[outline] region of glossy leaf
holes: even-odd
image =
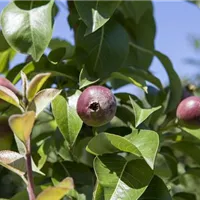
[[[5,151],[0,151],[0,165],[1,165],[6,168],[19,175],[19,176],[23,176],[25,174],[26,170],[25,164],[25,160],[24,156],[16,152],[11,151],[7,150],[3,150]]]
[[[147,89],[146,83],[144,79],[134,75],[135,74],[131,74],[123,71],[121,72],[114,72],[111,74],[111,78],[119,79],[129,82],[127,83],[131,83],[145,91],[146,93],[148,92]]]
[[[99,134],[90,140],[86,149],[87,149],[87,151],[95,155],[100,155],[117,152],[122,151],[131,153],[137,156],[140,156],[141,154],[135,145],[128,141],[127,139],[117,135],[106,133],[101,133]],[[97,144],[102,144],[100,145]]]
[[[103,188],[99,183],[98,181],[96,184],[95,190],[93,194],[93,200],[104,200],[105,199],[104,196],[104,192]]]
[[[52,106],[53,114],[60,130],[63,136],[68,142],[71,145],[69,146],[73,145],[79,133],[83,123],[81,119],[79,117],[76,111],[76,103],[80,94],[80,93],[78,90],[72,97],[71,95],[71,100],[73,97],[73,100],[69,102],[67,102],[65,98],[61,96],[56,97],[56,99],[52,102]],[[62,109],[62,113],[61,111]]]
[[[137,131],[132,131],[134,132],[124,137],[128,140],[128,141],[135,145],[140,152],[142,156],[149,166],[153,169],[156,156],[159,146],[159,137],[157,133],[151,130],[141,130]]]
[[[0,99],[1,99],[17,107],[21,108],[20,106],[18,97],[16,96],[14,92],[13,92],[9,89],[3,86],[0,86]]]
[[[101,1],[98,0],[94,1],[86,1],[88,2],[80,1],[75,1],[75,5],[78,12],[81,18],[87,26],[86,35],[94,32],[104,25],[110,18],[118,6],[120,2],[120,0],[116,1]]]
[[[73,180],[72,178],[67,178],[65,179],[57,185],[54,187],[49,187],[42,192],[37,196],[36,200],[47,200],[45,199],[58,200],[65,196],[70,190],[74,189],[74,185]]]
[[[26,114],[18,115],[12,115],[9,119],[9,124],[12,130],[17,137],[25,144],[30,137],[33,127],[35,120],[35,112],[31,111],[29,112],[24,113]]]
[[[98,179],[99,183],[103,188],[105,200],[110,200],[121,199],[125,200],[132,199],[138,199],[146,189],[153,175],[153,171],[149,167],[143,160],[135,160],[128,162],[122,157],[113,155],[111,156],[107,156],[97,157],[94,162],[94,167],[96,175]]]
[[[47,2],[35,2],[37,1],[32,2],[26,1],[27,2],[14,1],[8,4],[8,6],[4,8],[1,14],[1,20],[2,30],[5,37],[7,41],[11,46],[14,49],[20,52],[24,53],[31,54],[34,60],[38,61],[51,40],[52,32],[52,15],[53,0]]]
[[[57,96],[60,94],[61,90],[56,89],[52,88],[50,89],[46,89],[42,90],[36,94],[34,98],[30,103],[28,107],[28,110],[32,110],[36,112],[36,116],[37,116],[52,102],[56,97]]]
[[[38,74],[30,81],[27,93],[27,97],[29,101],[31,101],[39,90],[40,90],[43,85],[51,75],[51,73],[42,73]]]
[[[80,73],[79,78],[79,89],[81,89],[88,86],[93,84],[99,81],[99,79],[97,79],[95,80],[90,77],[87,72],[85,68],[86,67],[83,67]]]
[[[76,38],[76,52],[78,61],[82,64],[84,64],[87,71],[90,76],[96,78],[104,78],[108,76],[113,72],[118,70],[120,68],[128,53],[128,36],[123,27],[114,21],[111,21],[94,33],[84,37],[85,31],[86,29],[84,24],[80,24],[80,25],[77,31]]]
[[[87,151],[95,155],[101,155],[105,154],[118,152],[122,151],[124,152],[128,152],[136,156],[143,157],[151,168],[153,169],[154,165],[155,157],[158,149],[159,141],[158,135],[153,131],[147,130],[140,130],[140,132],[136,134],[137,133],[130,134],[125,137],[122,137],[117,135],[106,133],[101,133],[90,140],[87,147]],[[97,145],[100,144],[102,145]]]
[[[199,139],[200,139],[200,126],[199,122],[194,122],[196,121],[191,122],[183,121],[179,120],[178,124],[181,129],[195,137]]]
[[[149,109],[143,109],[137,105],[135,101],[130,97],[130,99],[133,109],[135,117],[135,127],[137,127],[144,121],[154,112],[161,108],[161,106],[156,107]]]

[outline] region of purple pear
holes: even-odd
[[[115,96],[113,94],[108,88],[101,86],[90,86],[83,91],[79,98],[77,102],[77,112],[79,116],[83,121],[83,122],[89,126],[98,127],[103,125],[109,122],[115,115],[117,107],[116,102]]]
[[[200,119],[200,97],[194,96],[192,96],[185,98],[183,101],[182,100],[178,106],[176,113],[177,118],[181,120],[188,121],[193,120]]]

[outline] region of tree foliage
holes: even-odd
[[[179,121],[176,117],[176,109],[183,96],[183,86],[169,58],[153,46],[156,32],[156,25],[153,13],[153,5],[151,1],[71,1],[65,2],[69,10],[68,23],[74,32],[74,45],[59,38],[52,38],[52,32],[59,8],[54,1],[20,1],[16,0],[9,3],[1,12],[0,53],[0,73],[14,84],[22,81],[21,93],[15,93],[5,86],[0,85],[0,123],[0,140],[0,185],[0,198],[15,200],[28,199],[33,200],[58,199],[97,200],[141,200],[145,199],[176,200],[200,200],[200,193],[198,187],[200,180],[200,125]],[[100,127],[90,127],[83,123],[76,111],[77,100],[83,90],[91,85],[100,85],[110,88],[115,94],[117,102],[117,111],[114,118],[108,123]],[[169,85],[165,88],[160,79],[152,74],[149,68],[154,57],[158,58],[169,78]],[[144,98],[132,95],[129,91],[118,93],[114,90],[131,83],[144,92]],[[27,54],[27,59],[22,63],[10,69],[9,64],[18,52]],[[35,197],[30,195],[31,182],[30,175],[33,175]],[[46,48],[50,48],[50,53],[45,53]],[[34,171],[30,173],[30,165]]]

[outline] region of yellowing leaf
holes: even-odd
[[[26,143],[26,142],[30,136],[32,131],[33,126],[35,121],[35,112],[31,111],[21,115],[12,115],[9,119],[9,124],[12,130],[17,137],[24,143]]]
[[[46,189],[41,193],[37,196],[36,200],[59,200],[71,190],[75,188],[74,187],[73,179],[68,177],[68,178],[65,179],[56,186],[54,187],[49,187]]]
[[[1,99],[9,103],[18,107],[20,107],[19,103],[19,99],[18,98],[14,93],[15,92],[13,92],[9,89],[3,86],[0,86],[0,99]]]
[[[29,85],[29,87],[27,93],[27,97],[30,102],[33,98],[34,98],[35,94],[39,91],[48,78],[50,77],[51,73],[41,73],[37,75],[31,80],[31,81]]]
[[[56,96],[60,94],[61,90],[56,89],[52,88],[48,89],[46,89],[42,90],[36,94],[36,95],[33,100],[30,104],[28,108],[28,110],[34,110],[36,112],[36,116],[38,116],[40,113],[41,112],[53,101]]]
[[[21,176],[23,176],[24,175],[26,170],[25,167],[25,161],[24,156],[16,152],[15,152],[8,150],[2,150],[4,151],[0,151],[0,165],[1,165],[6,168]]]

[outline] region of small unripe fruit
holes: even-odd
[[[195,96],[191,96],[191,97],[186,98],[182,101],[181,102],[178,106],[176,113],[177,118],[179,118],[181,120],[188,121],[193,120],[200,119],[200,97]]]
[[[12,83],[7,79],[3,77],[0,77],[0,86],[3,86],[9,89],[17,95],[21,94],[20,93]]]
[[[77,112],[79,116],[83,121],[83,122],[89,126],[91,126],[96,127],[101,126],[109,122],[115,115],[117,107],[116,102],[115,96],[113,94],[108,88],[101,86],[90,86],[83,91],[79,98],[77,102]]]

